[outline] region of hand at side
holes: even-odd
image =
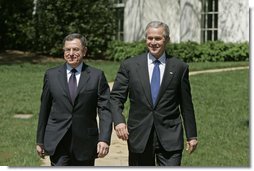
[[[108,153],[109,151],[109,145],[107,143],[103,142],[99,142],[97,145],[97,149],[98,157],[101,158],[105,157]]]
[[[191,139],[187,141],[187,148],[186,149],[189,153],[190,154],[195,151],[195,150],[197,147],[198,143],[197,139]]]
[[[119,139],[121,139],[125,141],[129,139],[128,138],[129,133],[127,127],[125,123],[121,123],[117,125],[116,124],[115,129],[116,133]]]

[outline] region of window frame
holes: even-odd
[[[214,41],[218,40],[218,17],[219,13],[218,10],[219,0],[202,0],[202,4],[201,21],[201,42]]]

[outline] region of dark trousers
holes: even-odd
[[[88,160],[80,161],[75,158],[72,154],[71,142],[72,138],[71,134],[71,130],[70,128],[62,139],[57,146],[56,150],[54,154],[55,155],[50,156],[51,166],[94,166],[94,164],[95,160]]]
[[[181,166],[182,150],[172,151],[169,152],[164,150],[157,137],[157,135],[155,129],[153,128],[149,137],[149,139],[145,149],[143,153],[134,153],[129,151],[129,166]]]

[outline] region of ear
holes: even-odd
[[[84,55],[82,56],[86,56],[87,51],[87,47],[84,47],[83,49],[83,53]]]
[[[170,41],[170,37],[167,37],[165,41],[167,43],[171,42]]]

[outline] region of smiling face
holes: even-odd
[[[146,44],[148,48],[150,53],[155,57],[158,59],[164,52],[166,48],[166,44],[168,43],[169,39],[168,37],[166,40],[165,36],[164,29],[163,27],[153,28],[155,27],[151,27],[146,30]]]
[[[78,39],[74,39],[70,41],[65,41],[64,46],[64,58],[68,64],[75,68],[83,62],[83,58],[85,55],[87,51],[87,48],[82,46],[81,41]]]

